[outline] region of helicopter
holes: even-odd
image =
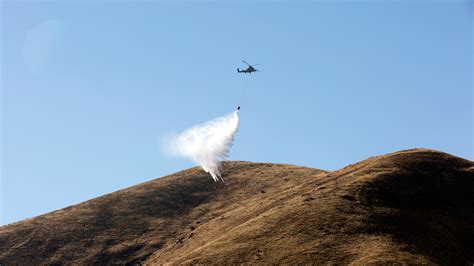
[[[253,72],[257,72],[258,70],[253,67],[258,65],[260,64],[257,64],[253,66],[248,63],[244,60],[242,60],[244,63],[248,65],[249,66],[245,69],[239,70],[241,69],[237,68],[237,72],[240,73],[247,73],[251,74]]]

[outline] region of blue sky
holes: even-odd
[[[383,5],[374,1],[266,2],[147,2],[95,3],[91,1],[34,3],[3,1],[1,5],[1,85],[2,139],[0,225],[41,214],[193,166],[189,161],[165,157],[160,148],[160,139],[169,134],[233,111],[238,104],[242,104],[241,125],[229,159],[263,162],[287,163],[332,170],[371,156],[417,147],[433,148],[473,160],[472,65],[473,4],[469,1],[392,1]],[[253,76],[236,74],[236,68],[244,66],[241,59],[260,64],[260,72]],[[244,103],[239,100],[245,86],[247,91]]]

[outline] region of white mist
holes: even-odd
[[[185,157],[190,159],[201,166],[203,170],[209,173],[216,182],[223,179],[221,175],[221,161],[227,158],[239,125],[238,110],[229,114],[192,127],[177,135],[171,137],[167,143],[167,150],[171,155]]]

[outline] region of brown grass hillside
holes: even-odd
[[[332,172],[292,165],[230,161],[224,163],[224,182],[216,183],[209,176],[197,167],[122,190],[63,209],[30,219],[0,227],[0,265],[126,263],[136,264],[189,263],[309,263],[334,264],[401,263],[457,265],[473,265],[474,258],[474,163],[445,153],[423,149],[415,149],[374,157]]]

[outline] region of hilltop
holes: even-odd
[[[76,264],[114,263],[151,264],[174,263],[318,263],[348,264],[387,263],[473,264],[474,258],[474,162],[433,150],[414,149],[373,157],[332,172],[293,165],[229,161],[223,164],[225,182],[216,183],[198,167],[192,168],[109,194],[72,206],[23,221],[0,227],[0,264],[54,264],[68,262]]]

